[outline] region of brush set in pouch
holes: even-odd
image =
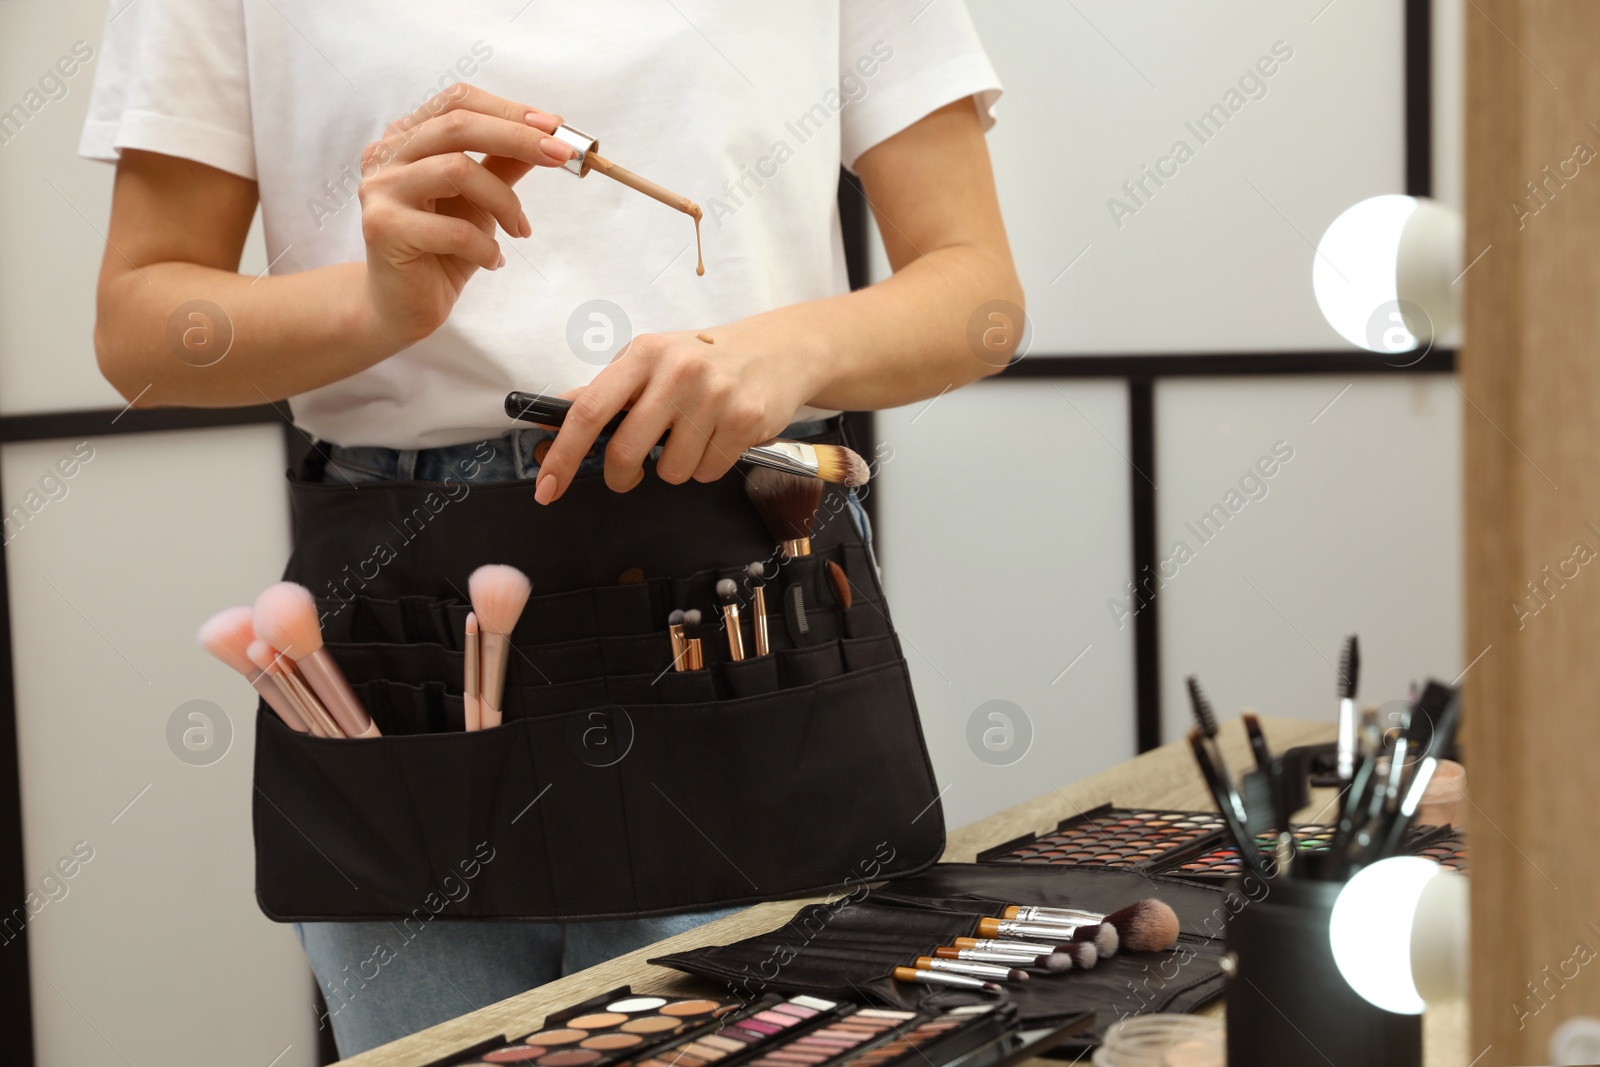
[[[400,481],[341,486],[324,481],[325,456],[314,449],[290,484],[299,532],[286,577],[309,628],[280,650],[311,684],[322,678],[300,647],[310,639],[316,662],[334,665],[350,700],[326,708],[358,707],[373,732],[302,730],[288,715],[276,675],[240,666],[268,702],[257,719],[254,819],[258,899],[268,916],[287,921],[478,917],[556,921],[662,914],[822,892],[913,872],[934,863],[943,849],[942,815],[904,660],[872,559],[837,485],[776,471],[674,486],[650,476],[628,495],[611,492],[597,473],[580,475],[552,506],[534,503],[531,479],[474,485]],[[388,546],[379,565],[352,567],[351,544]],[[801,443],[819,457],[847,451],[819,435]]]
[[[744,998],[774,987],[833,997],[864,996],[886,1007],[911,1010],[935,1004],[1007,1002],[1016,1005],[1023,1024],[1044,1026],[1084,1012],[1094,1013],[1095,1025],[1061,1047],[1075,1054],[1096,1041],[1105,1028],[1130,1013],[1190,1011],[1222,993],[1222,932],[1227,915],[1245,903],[1243,896],[1210,886],[1159,878],[1131,870],[984,864],[941,864],[924,873],[828,903],[804,907],[783,927],[736,943],[675,953],[650,961],[724,983]]]

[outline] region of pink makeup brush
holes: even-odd
[[[511,642],[510,637],[531,593],[531,582],[522,572],[508,565],[488,564],[477,568],[469,577],[469,593],[480,630],[480,678],[481,726],[486,729],[502,725],[504,683]]]
[[[379,737],[379,731],[357,698],[332,656],[324,646],[314,598],[307,588],[291,582],[278,582],[264,590],[254,603],[253,618],[255,631],[271,645],[287,655],[337,723],[345,737]]]
[[[252,664],[273,677],[300,713],[314,737],[341,738],[345,736],[326,709],[300,676],[291,661],[261,638],[256,638],[248,646],[247,655]]]
[[[286,725],[298,732],[309,733],[309,726],[274,678],[255,666],[248,657],[248,648],[255,638],[251,620],[251,608],[239,605],[220,612],[205,622],[198,631],[197,640],[213,656],[246,678]]]
[[[480,651],[479,630],[476,614],[470,611],[465,620],[464,652],[465,656],[463,698],[466,731],[476,731],[481,729],[480,680]]]

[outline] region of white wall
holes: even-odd
[[[1006,89],[988,142],[1034,328],[1033,355],[1350,350],[1319,315],[1310,286],[1314,241],[1350,203],[1404,187],[1402,6],[1390,0],[1240,0],[1191,6],[1140,0],[968,0]],[[1157,530],[1163,556],[1184,536],[1197,551],[1159,595],[1164,736],[1176,739],[1189,722],[1182,677],[1198,672],[1225,718],[1252,704],[1268,714],[1332,720],[1333,666],[1343,634],[1362,634],[1367,698],[1382,701],[1429,673],[1449,680],[1461,669],[1459,398],[1452,376],[1384,375],[1163,380],[1157,384]],[[980,384],[943,399],[912,427],[917,406],[879,416],[880,431],[897,449],[879,484],[885,578],[900,628],[938,653],[911,662],[952,825],[963,823],[1125,758],[1133,743],[1132,625],[1117,629],[1112,605],[1130,576],[1127,480],[1125,395],[1119,383],[1027,380]],[[1461,203],[1461,2],[1436,0],[1435,185],[1442,200]],[[973,755],[964,728],[978,704],[1000,695],[1019,703],[1037,726],[1033,752],[1001,771]],[[1203,545],[1184,529],[1280,439],[1296,452],[1219,537]],[[1186,127],[1280,39],[1295,53],[1205,145]],[[1105,203],[1182,137],[1195,156],[1118,226]],[[1095,649],[1057,687],[1037,684],[1039,668],[1093,641]],[[964,557],[968,576],[934,586],[927,566]],[[1027,566],[1047,557],[1050,595],[1028,595]],[[928,616],[944,603],[968,623],[958,637]],[[1110,439],[1082,435],[1082,416],[1060,402],[1070,395]],[[911,436],[931,425],[948,428],[949,441]],[[880,248],[873,250],[876,276],[887,272]]]
[[[0,447],[0,502],[8,513],[74,447],[93,448],[93,458],[27,522],[6,531],[22,782],[27,889],[39,893],[47,870],[82,840],[95,854],[29,925],[35,1040],[39,1067],[73,1067],[89,1063],[251,1063],[303,1067],[316,1062],[311,975],[291,929],[267,921],[255,906],[249,817],[253,706],[250,689],[192,643],[197,622],[224,605],[247,601],[282,569],[288,534],[281,430],[267,427],[19,444]],[[123,407],[123,401],[99,375],[92,351],[94,289],[109,210],[112,168],[79,160],[74,154],[94,72],[92,62],[0,148],[0,230],[9,254],[0,257],[0,413]],[[99,49],[106,0],[14,0],[0,5],[0,110],[11,108],[80,39]],[[226,754],[206,767],[184,763],[168,748],[168,719],[187,700],[212,700],[230,719],[234,737]],[[258,234],[252,234],[244,269],[265,267]]]
[[[897,629],[902,637],[936,773],[943,784],[947,822],[957,826],[1134,755],[1132,708],[1132,627],[1118,630],[1100,604],[1107,584],[1130,570],[1129,508],[1126,389],[1120,382],[999,382],[879,415],[879,440],[894,450],[878,477],[880,527],[877,540]],[[1007,720],[992,720],[984,706],[997,699],[1012,703]]]

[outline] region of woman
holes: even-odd
[[[397,4],[372,0],[136,0],[109,22],[82,152],[118,165],[95,337],[102,372],[135,405],[236,406],[288,400],[298,427],[321,444],[330,483],[437,478],[473,455],[475,480],[529,479],[539,505],[554,505],[592,467],[620,494],[652,476],[670,484],[720,480],[747,446],[784,432],[805,436],[836,411],[899,406],[964,384],[1004,365],[1009,337],[969,344],[970,324],[990,325],[988,304],[1021,304],[983,137],[999,86],[960,0],[823,0],[768,6],[722,0],[567,4],[516,0]],[[348,977],[387,934],[383,923],[307,923],[299,928],[346,1056],[695,925],[703,914],[580,924],[462,923],[441,926],[356,985]],[[689,220],[596,174],[579,181],[559,170],[572,150],[551,136],[563,121],[597,136],[607,157],[699,202],[705,210],[705,276],[695,275]],[[859,174],[895,273],[875,286],[848,294],[835,199],[840,164]],[[515,426],[501,407],[512,388],[566,394],[576,405],[559,434]],[[241,251],[259,205],[271,268],[262,278],[238,274]],[[626,409],[620,429],[602,438],[605,423]]]

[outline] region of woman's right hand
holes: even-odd
[[[458,82],[405,118],[389,125],[382,139],[368,146],[362,157],[360,197],[367,256],[367,292],[375,327],[399,349],[426,337],[444,323],[466,283],[477,268],[496,270],[506,262],[495,237],[496,224],[513,238],[531,237],[532,226],[512,186],[535,166],[558,167],[571,157],[572,149],[551,137],[561,118]],[[466,153],[483,153],[481,163]]]

